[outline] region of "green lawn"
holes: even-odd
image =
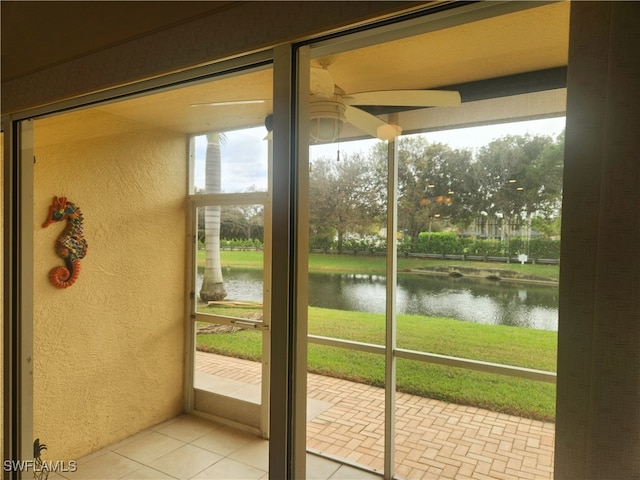
[[[557,333],[510,326],[484,325],[444,318],[398,315],[397,324],[397,346],[401,348],[548,371],[556,371]],[[402,359],[397,360],[397,387],[400,391],[460,404],[472,405],[500,412],[547,421],[555,421],[555,385]],[[339,348],[308,344],[308,368],[310,372],[351,380],[384,387],[384,356]],[[309,307],[309,334],[383,345],[385,332],[384,315]],[[261,333],[254,330],[243,330],[234,333],[200,334],[197,339],[197,347],[202,350],[258,361],[261,357]],[[378,257],[320,254],[309,254],[309,271],[381,273],[385,272],[385,258]],[[510,269],[557,280],[559,266],[508,264],[489,264],[482,262],[462,262],[428,259],[398,258],[398,270],[403,271],[421,267],[459,264],[470,267]],[[222,251],[221,256],[222,266],[238,266],[246,268],[262,268],[263,252],[255,251]],[[200,311],[209,311],[231,316],[246,316],[252,309],[233,309],[218,307],[202,307]],[[199,259],[204,265],[204,251],[199,251]]]
[[[427,352],[548,371],[555,371],[556,365],[555,355],[557,338],[556,332],[499,325],[485,325],[445,318],[398,314],[397,319],[397,346],[404,349]],[[385,315],[362,312],[352,312],[310,307],[308,332],[311,334],[380,345],[384,345]]]
[[[472,324],[451,319],[398,315],[398,347],[555,372],[557,333],[514,327]],[[401,391],[461,404],[477,406],[496,411],[553,422],[555,415],[555,385],[472,371],[399,359],[397,371],[397,387]],[[378,386],[384,386],[384,356],[310,344],[308,355],[308,371]],[[309,333],[382,345],[384,341],[384,315],[309,307]],[[233,333],[198,335],[198,349],[259,361],[261,354],[260,332],[245,330]]]

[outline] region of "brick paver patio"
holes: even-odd
[[[553,461],[555,424],[517,417],[468,406],[462,406],[402,393],[396,395],[396,435],[395,472],[397,477],[411,479],[550,479],[553,475]],[[307,446],[309,450],[316,451],[382,472],[384,457],[384,391],[380,388],[319,375],[308,374],[308,405]],[[200,374],[211,375],[254,387],[260,383],[261,364],[197,351],[196,358],[196,369]]]

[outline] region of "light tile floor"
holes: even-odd
[[[49,480],[110,480],[114,479],[139,480],[231,480],[235,479],[248,480],[268,479],[268,441],[235,429],[191,415],[182,415],[77,460],[76,472],[54,473],[49,474]],[[324,480],[367,479],[380,479],[376,475],[308,453],[307,458],[308,479]]]

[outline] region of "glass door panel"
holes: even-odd
[[[366,471],[380,473],[384,472],[385,428],[385,354],[387,282],[386,278],[387,154],[386,143],[370,138],[353,141],[318,142],[311,145],[309,151],[309,225],[308,326],[309,342],[307,354],[307,446],[310,452],[336,459],[362,470],[357,475],[367,475]],[[310,137],[312,144],[317,136],[312,131]]]
[[[385,227],[386,205],[385,170],[386,158],[384,149],[375,148],[377,141],[365,141],[328,144],[310,147],[310,198],[309,313],[308,334],[384,346],[386,282],[384,274],[385,265],[386,233]]]
[[[195,335],[194,372],[195,409],[203,409],[211,414],[256,427],[260,420],[260,407],[266,399],[267,384],[263,383],[266,337],[269,331],[269,319],[265,317],[264,204],[235,203],[228,205],[208,205],[195,208],[194,218],[197,225],[194,248],[196,255],[194,302]]]
[[[262,360],[262,338],[265,327],[263,311],[264,276],[263,245],[264,222],[262,205],[227,205],[196,208],[198,222],[196,286],[196,358],[194,378],[195,388],[239,398],[257,404],[261,404],[261,391],[262,373],[259,367]],[[212,212],[219,216],[221,238],[217,252],[211,248],[205,225],[207,217],[211,220]]]
[[[534,17],[522,12],[513,15],[520,23],[501,30],[503,41],[481,35],[496,21],[487,9],[481,18],[466,7],[443,23],[437,12],[420,24],[340,39],[340,43],[327,40],[310,46],[310,68],[309,131],[309,336],[308,365],[311,372],[361,383],[386,388],[385,423],[384,477],[451,476],[450,460],[459,452],[442,450],[437,464],[413,437],[430,434],[428,422],[435,418],[436,409],[426,421],[417,414],[424,399],[438,398],[464,405],[484,402],[477,388],[475,371],[512,354],[512,339],[520,327],[537,328],[554,322],[541,320],[541,308],[529,320],[498,319],[496,327],[468,329],[457,312],[469,310],[485,324],[490,300],[457,294],[472,269],[484,273],[483,278],[471,280],[485,290],[496,292],[498,314],[513,303],[515,312],[533,300],[533,291],[516,287],[507,295],[499,276],[484,271],[486,262],[500,255],[507,264],[522,262],[520,270],[529,269],[533,245],[531,221],[548,207],[550,227],[559,213],[559,188],[555,188],[562,159],[550,153],[559,147],[552,137],[543,156],[545,139],[525,134],[528,124],[517,139],[516,119],[531,119],[531,94],[540,92],[541,75],[533,71],[531,91],[513,90],[508,108],[499,108],[500,92],[472,100],[471,93],[500,88],[513,72],[488,72],[489,58],[500,46],[516,50],[511,40],[518,37],[523,51],[533,53],[541,49],[538,36],[521,36],[522,30],[532,28]],[[307,441],[319,451],[371,468],[379,467],[358,454],[363,438],[346,439],[343,443],[320,438],[314,419],[307,423]],[[502,373],[513,376],[512,366],[551,371],[555,362],[552,333],[542,332],[549,361],[514,359]],[[365,398],[362,394],[340,419],[327,417],[327,429],[339,440],[358,418],[355,407]],[[481,144],[472,125],[500,123],[496,137],[513,134],[504,140]],[[444,356],[470,358],[476,363],[435,366]],[[541,186],[535,159],[551,167]],[[476,251],[471,237],[495,236]],[[548,116],[564,106],[549,96]],[[544,401],[553,403],[552,385],[544,385]],[[480,376],[489,391],[496,374]],[[400,404],[401,392],[409,394],[415,405]],[[483,44],[481,62],[472,54],[479,42]],[[522,383],[512,389],[532,399]],[[334,403],[330,396],[312,397],[308,399]],[[548,375],[528,372],[548,383]],[[474,29],[473,41],[463,32]],[[437,281],[433,296],[426,290]],[[485,332],[496,340],[487,343]],[[530,343],[540,350],[542,341]],[[515,155],[516,148],[528,154]],[[468,76],[461,85],[463,70]],[[412,51],[417,55],[398,55]]]
[[[272,68],[261,68],[252,72],[227,78],[211,83],[206,95],[191,104],[192,108],[210,116],[219,129],[191,137],[190,213],[191,233],[190,317],[192,324],[192,386],[190,402],[192,408],[221,421],[243,426],[264,436],[268,436],[270,296],[270,154],[270,136],[264,124],[272,109]],[[228,96],[229,91],[235,91],[238,95]]]
[[[242,205],[207,206],[198,208],[197,261],[196,290],[200,301],[197,305],[198,313],[215,315],[225,317],[249,318],[262,321],[262,303],[264,295],[264,205]],[[209,231],[205,223],[217,217],[219,224],[219,240],[212,240],[215,231]]]

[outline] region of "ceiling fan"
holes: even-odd
[[[402,133],[402,127],[393,123],[388,123],[358,107],[363,106],[418,107],[455,106],[461,103],[460,92],[441,90],[387,90],[351,93],[345,93],[334,81],[327,68],[328,62],[318,67],[312,65],[310,79],[310,140],[314,143],[329,143],[335,141],[340,135],[344,122],[350,123],[367,135],[384,140],[392,140]],[[237,101],[192,104],[191,107],[258,104],[268,102],[265,100],[243,100]],[[268,115],[264,123],[271,137],[272,116]]]
[[[352,93],[346,93],[335,84],[327,68],[324,64],[320,67],[312,66],[310,88],[311,92],[310,105],[310,135],[312,140],[317,143],[331,142],[338,138],[343,124],[346,121],[365,133],[382,140],[392,140],[403,132],[399,125],[388,123],[358,107],[371,105],[380,106],[409,107],[455,106],[461,103],[460,93],[456,91],[434,90],[388,90]]]

